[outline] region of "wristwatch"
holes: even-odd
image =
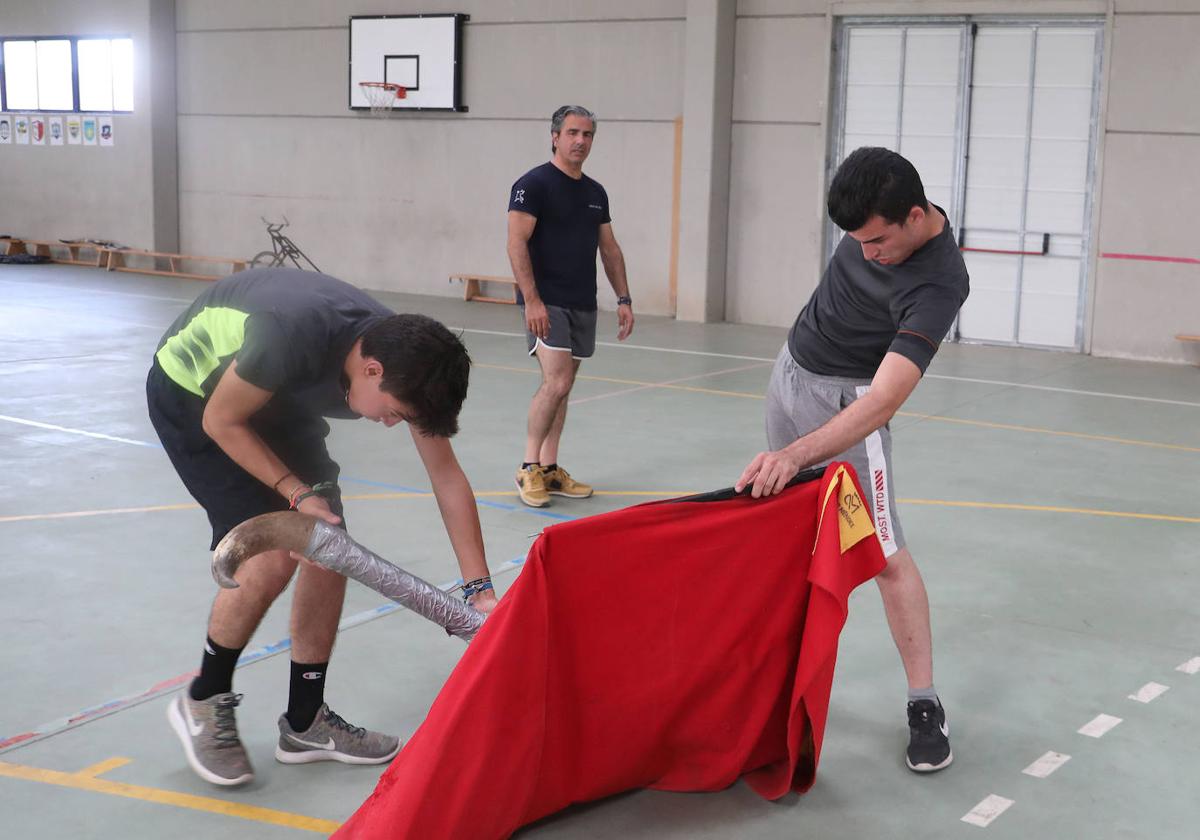
[[[631,306],[632,302],[631,297],[627,295],[617,297],[617,304]]]

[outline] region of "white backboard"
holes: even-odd
[[[392,16],[350,16],[349,82],[348,101],[351,110],[366,110],[370,106],[359,86],[359,82],[386,82],[406,87],[406,96],[396,102],[394,110],[443,110],[466,111],[461,92],[461,64],[462,26],[469,17],[466,13]]]

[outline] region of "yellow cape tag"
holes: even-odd
[[[839,467],[833,479],[828,486],[822,506],[822,514],[828,503],[830,496],[836,493],[839,519],[840,551],[844,553],[866,537],[875,534],[875,529],[869,513],[844,467]]]

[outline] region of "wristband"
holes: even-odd
[[[290,509],[298,510],[299,504],[309,497],[328,494],[325,492],[336,488],[336,484],[331,481],[326,481],[315,484],[310,487],[302,484],[298,486],[289,499],[289,505]]]
[[[632,302],[631,297],[627,295],[622,296],[618,296],[617,301],[617,305],[626,305],[631,306]]]

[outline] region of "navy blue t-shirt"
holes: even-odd
[[[600,225],[611,222],[608,198],[603,186],[586,175],[576,180],[548,162],[526,173],[513,184],[508,209],[532,215],[538,220],[528,244],[536,288],[544,303],[565,308],[593,311],[597,310],[596,259]],[[524,302],[518,290],[518,303]]]

